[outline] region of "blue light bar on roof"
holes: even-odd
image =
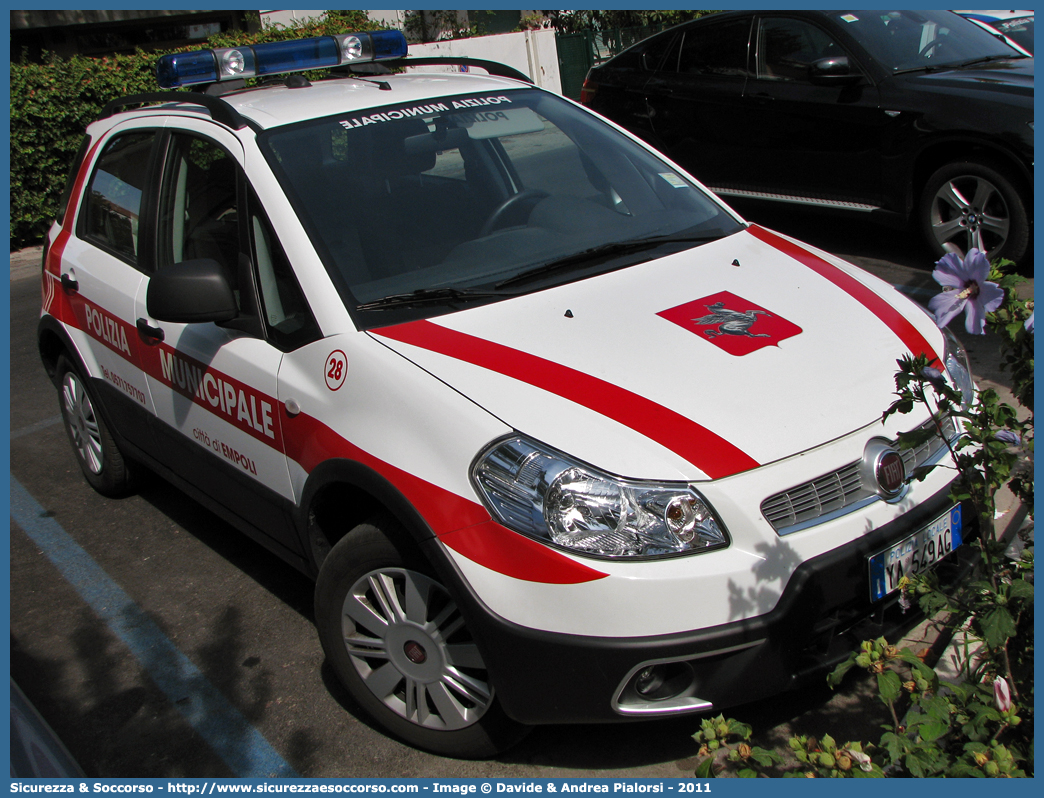
[[[233,48],[222,48],[167,55],[160,58],[156,66],[157,79],[161,87],[170,89],[190,85],[334,67],[347,64],[406,57],[408,49],[404,35],[400,31],[389,30],[367,33],[355,33],[276,42]]]

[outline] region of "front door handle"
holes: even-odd
[[[61,276],[61,284],[64,291],[70,293],[78,292],[78,281],[68,273],[63,273]]]
[[[164,341],[164,331],[160,328],[151,326],[145,318],[138,318],[136,324],[136,326],[140,336],[144,339],[147,344],[154,345]]]

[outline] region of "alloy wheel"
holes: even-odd
[[[342,631],[344,643],[352,663],[366,687],[385,706],[408,721],[429,729],[452,730],[466,728],[479,720],[492,703],[492,693],[483,659],[465,626],[462,615],[444,587],[422,573],[400,568],[382,568],[362,576],[347,594],[342,609]]]
[[[1002,248],[1010,233],[1011,215],[1001,191],[993,183],[981,176],[965,175],[956,177],[943,183],[933,197],[930,210],[930,227],[935,240],[944,250],[963,255],[972,248],[977,248],[991,257]]]
[[[71,372],[66,372],[62,381],[62,395],[63,407],[74,445],[86,467],[94,474],[101,474],[103,466],[103,449],[101,432],[98,420],[90,398],[78,378]]]

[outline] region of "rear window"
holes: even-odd
[[[90,136],[85,135],[82,140],[78,152],[71,163],[63,191],[60,197],[56,215],[56,219],[60,225],[64,221],[64,217],[76,178],[79,172],[91,144],[91,140]]]
[[[154,133],[138,131],[117,136],[110,140],[96,163],[86,195],[86,208],[83,233],[85,237],[97,245],[133,265],[137,265],[139,236],[139,216],[152,148]]]

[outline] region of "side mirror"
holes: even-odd
[[[862,75],[857,71],[853,71],[848,56],[837,56],[817,60],[809,66],[809,79],[811,83],[818,85],[851,85],[862,81]]]
[[[146,297],[147,312],[152,318],[162,321],[183,323],[226,322],[235,318],[237,314],[236,298],[223,267],[214,259],[200,259],[181,262],[162,268],[151,278]]]

